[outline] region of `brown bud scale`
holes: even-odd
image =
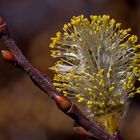
[[[57,105],[63,112],[67,112],[71,107],[72,104],[70,100],[67,98],[61,95],[54,95],[54,99]]]
[[[1,51],[2,56],[6,61],[11,62],[15,60],[13,59],[15,59],[13,55],[10,51],[4,50]]]

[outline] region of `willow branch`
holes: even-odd
[[[1,52],[4,59],[8,62],[23,70],[29,75],[32,80],[36,85],[37,86],[54,100],[55,100],[56,104],[60,110],[61,110],[67,115],[77,122],[86,132],[87,130],[87,135],[93,138],[97,138],[99,140],[121,140],[121,136],[120,138],[118,134],[116,136],[112,136],[107,133],[99,126],[94,122],[93,121],[91,122],[78,108],[75,104],[72,104],[70,100],[65,97],[59,92],[57,91],[53,85],[50,80],[46,75],[42,73],[37,69],[33,67],[30,63],[24,56],[17,46],[16,45],[13,39],[10,37],[7,25],[5,21],[1,18],[0,19],[0,37],[8,51],[6,50],[2,50]]]

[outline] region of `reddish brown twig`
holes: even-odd
[[[0,19],[0,37],[8,50],[9,51],[5,50],[1,51],[3,58],[10,63],[15,65],[15,66],[20,68],[24,70],[30,77],[35,84],[42,90],[46,93],[53,99],[54,99],[59,109],[61,110],[70,117],[78,123],[85,132],[87,132],[86,135],[93,138],[97,138],[99,140],[123,140],[119,135],[119,133],[116,134],[116,136],[112,136],[108,134],[99,126],[94,122],[91,122],[78,108],[75,104],[72,104],[70,100],[65,97],[59,92],[58,92],[50,81],[48,77],[32,66],[29,62],[24,56],[16,45],[12,38],[10,37],[7,26],[6,22],[1,18]]]

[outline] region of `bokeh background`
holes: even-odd
[[[4,17],[8,24],[12,36],[22,51],[30,61],[34,65],[52,78],[52,72],[48,68],[55,62],[50,57],[49,47],[50,39],[58,30],[62,29],[64,23],[68,22],[71,17],[75,15],[83,14],[87,16],[91,15],[108,14],[119,22],[121,22],[124,28],[132,27],[132,32],[140,37],[140,0],[0,0],[0,15]],[[45,94],[35,86],[29,78],[20,70],[10,65],[3,61],[0,56],[0,140],[69,140],[86,139],[79,136],[74,132],[72,128],[73,124],[72,120],[59,111],[53,101]],[[129,110],[125,118],[121,121],[120,125],[120,129],[126,140],[140,140],[140,131],[139,127],[140,123],[140,106],[139,95],[132,102]],[[1,49],[5,47],[0,42]]]

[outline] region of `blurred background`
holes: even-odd
[[[68,22],[72,16],[77,15],[83,14],[87,16],[91,15],[108,14],[119,22],[121,22],[124,28],[132,27],[132,32],[140,37],[140,0],[68,0],[5,0],[0,0],[0,15],[4,17],[8,24],[12,36],[22,51],[30,61],[34,65],[52,78],[53,73],[47,69],[54,64],[54,60],[50,59],[50,55],[49,48],[50,38],[53,37],[58,30],[62,29],[64,23]],[[86,139],[79,136],[72,130],[73,121],[58,110],[56,106],[52,100],[32,83],[28,76],[25,75],[24,72],[10,65],[3,61],[0,56],[0,140],[69,140]],[[139,127],[140,123],[140,105],[139,96],[137,96],[132,102],[129,110],[125,118],[121,121],[120,126],[120,130],[124,137],[128,140],[140,140],[140,131]],[[0,48],[4,48],[1,43]]]

